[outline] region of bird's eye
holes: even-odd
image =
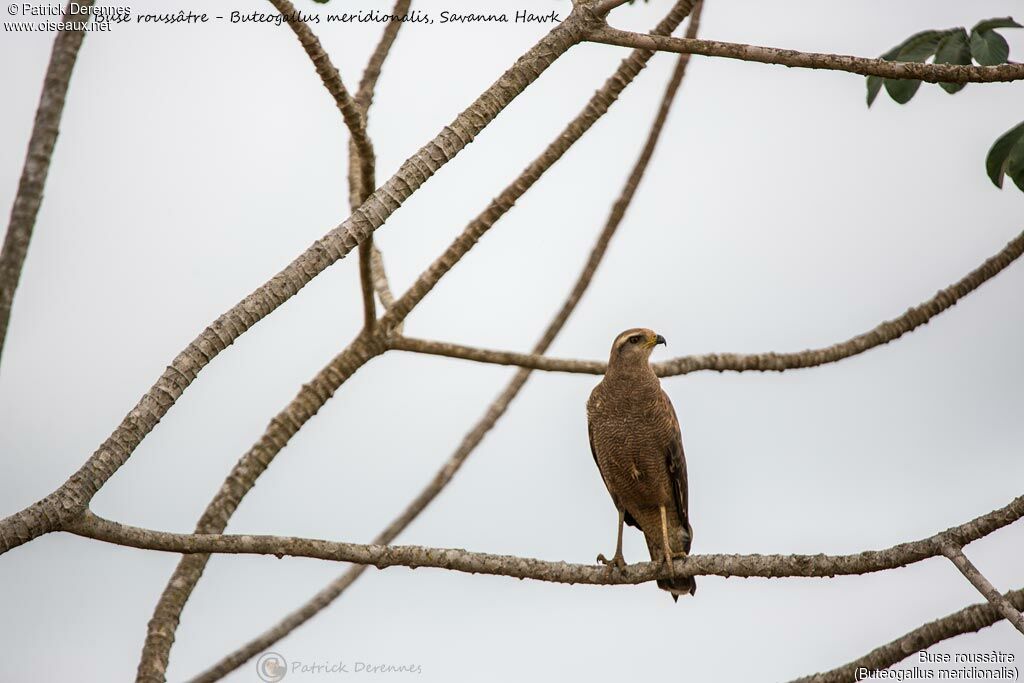
[[[642,337],[640,336],[642,335],[634,335],[628,338],[628,342],[632,344],[636,344],[640,342]]]

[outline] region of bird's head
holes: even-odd
[[[609,368],[625,369],[630,368],[640,368],[648,366],[650,355],[655,346],[667,343],[664,337],[647,328],[633,328],[620,333],[616,338],[612,347],[609,360]]]

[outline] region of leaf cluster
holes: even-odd
[[[928,30],[914,34],[882,55],[881,60],[924,63],[930,59],[936,64],[973,65],[994,66],[1006,63],[1009,57],[1009,47],[1004,37],[994,29],[1001,28],[1023,27],[1010,17],[981,20],[969,32],[963,27],[940,30]],[[906,104],[915,95],[921,84],[920,80],[883,78],[876,76],[867,76],[867,105],[871,106],[884,85],[889,96],[899,104]],[[963,89],[966,83],[938,83],[948,93],[953,94]]]

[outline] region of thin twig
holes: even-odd
[[[613,236],[621,222],[650,161],[689,60],[684,54],[679,59],[667,86],[644,146],[572,290],[534,348],[534,353],[543,354],[564,326],[590,284]],[[525,384],[532,371],[524,368],[517,373],[419,495],[374,540],[374,544],[387,545],[396,538],[436,497],[453,478],[466,460],[503,415]],[[210,683],[219,680],[311,619],[340,596],[366,569],[366,565],[357,565],[350,568],[301,606],[272,627],[219,661],[193,679],[193,683]],[[696,35],[702,3],[698,3],[690,15],[687,35]]]
[[[592,42],[642,49],[694,54],[793,67],[844,71],[867,76],[872,75],[888,78],[920,80],[933,83],[1006,82],[1024,79],[1024,64],[1005,64],[997,66],[969,66],[950,64],[932,64],[892,61],[826,53],[808,53],[791,50],[752,45],[707,40],[678,38],[630,32],[604,26],[596,30],[587,37]]]
[[[951,542],[942,542],[940,546],[941,551],[957,568],[964,576],[1002,615],[1008,621],[1019,631],[1024,635],[1024,617],[991,583],[964,554],[961,545]]]
[[[404,23],[401,19],[409,10],[412,0],[397,0],[391,11],[391,18],[383,32],[381,38],[366,65],[355,99],[356,104],[363,116],[364,123],[368,121],[369,112],[375,93],[375,88],[385,61]],[[373,303],[367,303],[368,283],[372,286],[385,310],[393,303],[394,298],[390,289],[382,255],[371,234],[366,247],[360,246],[360,276],[364,305],[364,324],[370,322],[369,310]],[[363,185],[368,185],[372,188],[375,184],[375,160],[372,168],[367,169],[358,149],[350,142],[349,167],[350,207],[353,211],[366,198],[356,189]],[[401,334],[401,326],[396,330]]]
[[[189,554],[253,554],[300,557],[372,565],[380,569],[397,566],[413,568],[429,567],[473,574],[485,574],[557,583],[604,585],[636,584],[670,576],[708,576],[751,578],[815,577],[820,578],[871,573],[905,566],[942,554],[941,543],[951,539],[962,546],[985,536],[1024,516],[1024,495],[1004,507],[925,539],[900,544],[881,550],[844,555],[806,555],[718,554],[692,555],[674,561],[670,568],[663,562],[641,562],[617,570],[602,565],[587,565],[466,551],[461,549],[350,543],[307,538],[254,535],[180,534],[134,527],[107,520],[88,512],[66,527],[66,531],[110,543],[142,549]]]
[[[684,356],[653,364],[656,375],[667,377],[707,370],[719,371],[777,371],[815,367],[840,361],[893,341],[923,325],[952,306],[1017,260],[1024,252],[1024,231],[997,253],[961,279],[897,318],[883,322],[866,332],[841,342],[822,348],[786,353],[735,354],[729,353]],[[388,342],[391,349],[442,356],[492,364],[511,365],[538,370],[599,375],[605,373],[606,363],[599,361],[551,358],[538,354],[528,354],[479,348],[445,342],[397,336]]]
[[[889,667],[940,642],[963,634],[977,632],[1002,620],[1001,612],[989,602],[970,606],[914,629],[859,658],[837,668],[797,679],[790,683],[851,683],[865,679],[867,675]],[[1024,609],[1024,588],[1006,593],[1003,597],[1017,609]],[[881,679],[881,676],[875,676],[869,680]]]
[[[9,223],[0,255],[0,357],[2,357],[13,301],[43,196],[43,191],[56,142],[70,79],[84,35],[84,30],[62,30],[57,33],[51,53],[17,192],[13,204]],[[83,12],[70,15],[70,2],[65,9],[63,21],[87,21],[89,16]],[[94,0],[83,0],[77,5],[86,12],[93,4]]]

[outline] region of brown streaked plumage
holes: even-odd
[[[612,347],[607,371],[603,379],[593,390],[587,404],[588,426],[593,456],[619,514],[616,553],[610,561],[599,555],[598,560],[610,565],[625,566],[622,554],[622,532],[624,523],[638,528],[644,533],[652,561],[668,561],[689,554],[692,536],[688,513],[687,474],[679,424],[674,409],[648,362],[652,349],[666,339],[647,328],[634,328],[619,334]],[[695,594],[695,581],[691,576],[657,581],[659,587],[670,592],[676,601],[681,594]]]

